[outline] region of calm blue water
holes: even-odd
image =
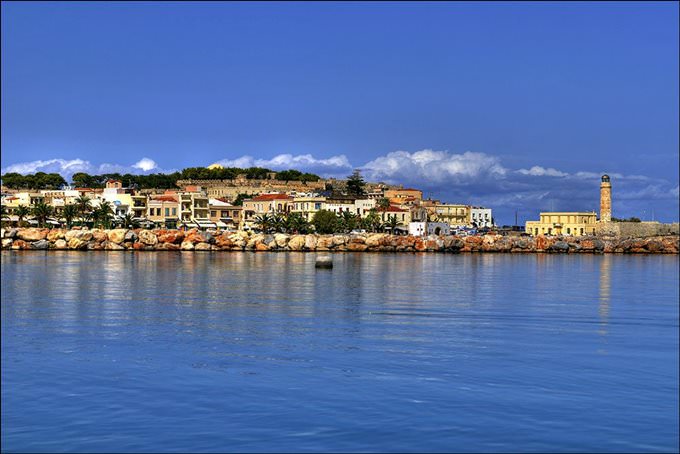
[[[678,451],[678,256],[361,254],[336,254],[334,270],[314,270],[314,253],[154,253],[2,252],[2,447],[2,451],[622,451]]]

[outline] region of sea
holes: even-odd
[[[679,446],[679,260],[677,255],[601,255],[390,253],[334,253],[332,269],[315,269],[316,253],[2,251],[1,256],[1,452],[653,452],[678,452]]]

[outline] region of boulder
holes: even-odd
[[[12,228],[5,232],[6,239],[7,238],[12,239],[16,238],[18,233],[18,229],[14,228]]]
[[[184,238],[184,233],[179,230],[162,230],[157,235],[157,239],[159,243],[164,243],[181,244]]]
[[[370,247],[375,247],[380,245],[382,240],[383,239],[385,235],[384,234],[374,233],[375,234],[371,234],[366,237],[365,244]]]
[[[301,235],[293,235],[288,242],[288,248],[293,251],[302,251],[305,246],[306,240],[305,236]]]
[[[103,230],[99,229],[93,229],[91,232],[93,240],[100,243],[105,241],[109,238],[108,237],[107,233]]]
[[[256,242],[255,249],[257,251],[266,251],[270,250],[270,247],[266,244],[262,242],[258,242],[257,244]]]
[[[32,243],[31,245],[33,249],[37,249],[44,250],[49,248],[50,243],[45,239],[44,239]]]
[[[317,243],[317,238],[314,234],[309,234],[305,236],[305,249],[310,250],[312,251],[316,249]]]
[[[87,241],[84,240],[79,238],[73,237],[68,242],[68,248],[71,249],[85,249],[87,246]]]
[[[351,242],[347,244],[346,249],[349,251],[358,252],[362,252],[368,249],[368,247],[365,243]]]
[[[13,240],[14,239],[8,238],[3,238],[1,241],[1,247],[4,249],[9,248],[12,246]]]
[[[61,229],[53,229],[48,232],[46,239],[50,242],[54,243],[56,240],[65,238],[65,231]]]
[[[194,244],[188,241],[185,241],[181,243],[181,250],[185,250],[186,251],[190,250],[194,250]]]
[[[125,248],[121,245],[112,241],[107,241],[103,243],[103,248],[106,250],[124,250]]]
[[[570,248],[569,244],[567,242],[563,241],[557,241],[551,246],[550,247],[550,251],[551,250],[555,252],[568,252]]]
[[[277,233],[279,234],[274,235],[274,239],[278,247],[283,248],[288,244],[289,240],[289,236],[285,234]]]
[[[124,238],[124,242],[134,242],[138,240],[138,236],[136,232],[132,230],[130,230],[126,232]]]
[[[20,239],[28,242],[33,241],[37,241],[45,239],[49,230],[47,229],[31,228],[20,229],[17,236]]]
[[[144,229],[139,232],[138,236],[140,241],[146,245],[148,245],[152,246],[158,243],[158,239],[156,236],[153,232],[149,230]]]
[[[156,250],[180,250],[180,245],[172,243],[160,243],[156,246]]]
[[[16,250],[22,249],[27,249],[30,247],[29,243],[28,243],[23,240],[19,239],[15,239],[11,245],[11,249]]]
[[[199,251],[207,251],[211,250],[211,246],[209,243],[203,242],[195,245],[194,250]]]
[[[107,231],[107,235],[109,242],[120,244],[124,242],[126,237],[127,229],[115,229]]]
[[[332,236],[324,235],[325,236],[320,236],[317,240],[316,245],[316,249],[319,250],[328,250],[333,247],[334,243],[333,237]]]
[[[68,246],[67,242],[63,239],[59,239],[54,242],[54,249],[62,250],[67,248]]]

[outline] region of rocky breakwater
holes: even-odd
[[[153,230],[137,229],[75,229],[3,228],[0,232],[2,249],[19,250],[84,250],[129,251],[288,251],[361,252],[448,252],[543,253],[654,253],[678,254],[679,239],[678,235],[625,239],[616,239],[587,236],[581,237],[526,237],[491,235],[462,237],[452,236],[431,236],[423,237],[401,236],[378,233],[358,235],[328,235],[264,234],[240,231],[234,232],[207,233],[194,229],[186,231],[157,229]]]

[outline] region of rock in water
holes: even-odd
[[[315,267],[318,268],[324,268],[329,269],[333,268],[333,264],[332,259],[330,256],[320,256],[316,258]]]

